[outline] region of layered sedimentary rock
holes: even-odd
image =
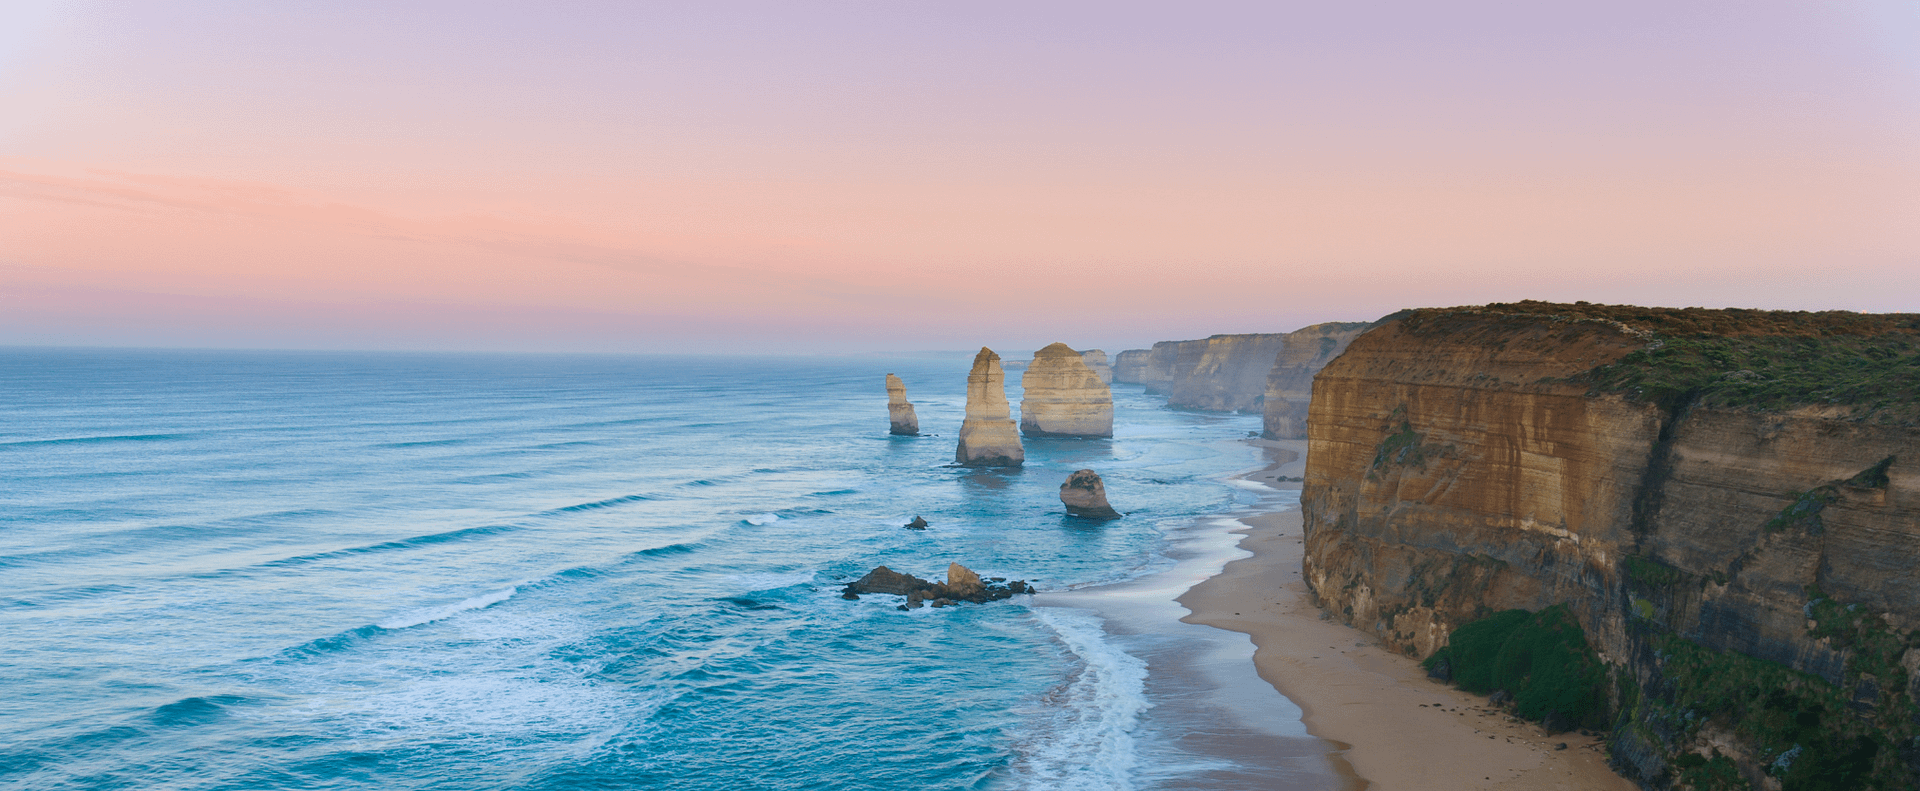
[[[1113,413],[1111,390],[1086,363],[1081,354],[1062,343],[1054,343],[1036,352],[1032,361],[1022,375],[1023,396],[1020,423],[1021,432],[1027,436],[1112,437]]]
[[[1369,323],[1326,323],[1287,333],[1225,334],[1198,340],[1159,342],[1151,350],[1129,350],[1119,354],[1114,370],[1114,382],[1142,384],[1150,392],[1167,393],[1169,406],[1210,411],[1263,411],[1269,393],[1276,390],[1275,374],[1279,374],[1278,392],[1297,403],[1302,420],[1313,373],[1341,351]],[[1278,417],[1293,415],[1283,409]],[[1285,374],[1275,369],[1285,366]]]
[[[1082,357],[1086,364],[1099,378],[1102,384],[1110,385],[1115,377],[1107,355],[1103,350],[1092,349],[1081,352]]]
[[[1156,343],[1151,350],[1131,350],[1120,352],[1115,366],[1114,381],[1143,385],[1151,393],[1168,393],[1174,385],[1183,357],[1190,362],[1197,359],[1194,355],[1207,344],[1205,340],[1190,341],[1165,341]]]
[[[914,405],[906,399],[906,391],[904,383],[895,374],[890,373],[886,375],[886,387],[889,397],[890,434],[907,436],[918,435],[918,425]]]
[[[1354,338],[1371,326],[1371,322],[1330,322],[1310,326],[1288,333],[1267,377],[1263,402],[1263,436],[1269,439],[1306,439],[1307,414],[1314,376],[1331,361],[1344,351]]]
[[[1269,375],[1277,358],[1287,342],[1288,334],[1279,333],[1254,334],[1215,335],[1199,342],[1181,343],[1174,365],[1174,379],[1169,389],[1168,406],[1181,408],[1229,412],[1261,411]]]
[[[998,355],[984,346],[976,356],[968,378],[966,409],[955,456],[957,463],[968,466],[1020,466],[1024,460],[1024,451],[1017,428],[1010,416],[1010,405],[1005,395],[1005,375]]]
[[[1413,311],[1383,320],[1318,374],[1309,408],[1308,463],[1302,503],[1307,532],[1304,574],[1322,607],[1404,653],[1422,657],[1443,646],[1452,629],[1496,610],[1567,604],[1617,681],[1608,692],[1615,719],[1611,749],[1622,772],[1656,789],[1714,765],[1760,785],[1809,773],[1910,784],[1920,776],[1920,574],[1920,423],[1911,393],[1920,383],[1920,317],[1650,309],[1521,303],[1473,309]]]
[[[1069,515],[1095,519],[1115,519],[1123,516],[1111,507],[1106,498],[1103,481],[1097,473],[1090,468],[1074,471],[1060,487],[1059,496]]]

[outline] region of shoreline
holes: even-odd
[[[1329,619],[1310,600],[1301,572],[1304,551],[1301,513],[1297,506],[1240,516],[1238,548],[1253,555],[1232,561],[1175,599],[1190,612],[1180,620],[1247,635],[1253,641],[1255,672],[1300,709],[1306,731],[1336,747],[1326,756],[1350,788],[1395,791],[1403,789],[1501,791],[1540,789],[1637,791],[1637,786],[1609,769],[1600,740],[1573,732],[1549,736],[1536,724],[1515,719],[1489,706],[1485,699],[1428,679],[1416,660],[1381,648],[1373,636]],[[1302,484],[1277,479],[1304,476],[1305,441],[1248,440],[1266,451],[1271,463],[1264,468],[1232,477],[1280,490],[1298,490]]]

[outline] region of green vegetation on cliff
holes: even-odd
[[[1648,339],[1646,347],[1588,373],[1593,389],[1671,406],[1692,401],[1711,406],[1780,411],[1812,406],[1831,408],[1852,419],[1911,425],[1920,424],[1920,314],[1866,314],[1843,311],[1771,311],[1740,309],[1661,308],[1524,301],[1466,309],[1484,314],[1542,317],[1557,321],[1602,322]]]
[[[1453,681],[1464,690],[1481,694],[1503,691],[1511,695],[1516,715],[1545,723],[1552,729],[1562,730],[1604,723],[1606,670],[1586,641],[1582,628],[1562,604],[1533,613],[1522,610],[1503,611],[1461,626],[1451,633],[1448,646],[1423,662],[1430,670],[1445,663]]]

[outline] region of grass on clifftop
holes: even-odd
[[[1819,312],[1689,308],[1660,308],[1525,301],[1454,310],[1492,315],[1607,323],[1648,339],[1646,347],[1586,374],[1596,391],[1620,393],[1634,399],[1673,406],[1692,401],[1718,407],[1781,411],[1811,406],[1833,408],[1849,419],[1920,426],[1920,314],[1867,314],[1844,311]]]

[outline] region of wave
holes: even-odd
[[[259,564],[258,569],[299,565],[325,560],[365,554],[408,549],[512,531],[520,528],[506,525],[491,525],[418,536],[362,546],[286,558]]]
[[[777,514],[771,513],[763,513],[747,516],[741,520],[745,523],[756,526],[764,526],[780,520],[781,518]]]
[[[228,707],[247,702],[247,698],[230,695],[215,695],[204,697],[190,697],[157,707],[148,717],[151,723],[160,727],[184,727],[206,724],[225,717]]]
[[[0,442],[0,448],[23,446],[105,443],[114,442],[146,442],[180,440],[191,438],[192,434],[144,434],[142,435],[105,435],[85,437],[78,437]]]
[[[453,604],[418,611],[376,624],[382,629],[389,630],[403,629],[436,621],[467,611],[483,609],[512,597],[518,591],[517,587],[509,587],[504,589],[474,596]]]
[[[1150,704],[1145,695],[1146,663],[1111,644],[1100,619],[1084,611],[1047,607],[1034,609],[1034,617],[1051,630],[1084,665],[1050,702],[1056,703],[1033,740],[1019,747],[1020,756],[1010,769],[1017,788],[1067,791],[1123,791],[1134,788],[1134,772],[1137,762],[1133,733]]]
[[[425,447],[451,446],[472,443],[472,438],[454,438],[453,439],[431,440],[385,443],[374,444],[369,447],[391,449]]]
[[[550,513],[579,512],[609,508],[633,502],[649,501],[657,499],[649,495],[637,494],[601,500],[553,509]]]

